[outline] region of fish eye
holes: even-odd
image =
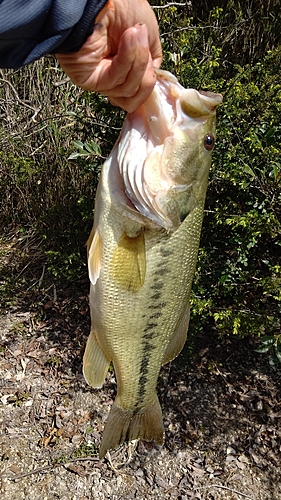
[[[206,134],[204,141],[204,145],[205,149],[209,151],[213,149],[215,141],[214,136],[210,134],[208,134],[207,136]]]

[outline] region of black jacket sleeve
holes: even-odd
[[[0,0],[0,68],[18,68],[34,61],[47,54],[73,52],[79,50],[89,35],[93,32],[94,20],[108,0]]]

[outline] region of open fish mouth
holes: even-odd
[[[202,127],[202,123],[215,114],[215,107],[222,101],[222,95],[209,92],[200,92],[182,87],[176,78],[168,72],[156,69],[156,73],[158,77],[153,91],[148,100],[135,112],[127,115],[121,134],[118,146],[117,159],[120,173],[123,179],[125,194],[136,210],[149,219],[155,224],[168,230],[175,229],[173,223],[162,209],[159,200],[163,194],[169,191],[187,191],[191,186],[191,182],[186,182],[186,179],[176,178],[170,172],[170,155],[174,144],[180,141],[186,143],[187,147],[198,142],[198,134]]]

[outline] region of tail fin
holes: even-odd
[[[118,406],[114,403],[105,426],[99,454],[100,458],[104,457],[109,449],[114,449],[126,441],[131,441],[135,439],[141,439],[149,441],[153,440],[157,444],[162,445],[164,438],[164,429],[161,408],[156,394],[153,402],[135,414],[131,411],[127,411]]]

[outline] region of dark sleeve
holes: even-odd
[[[107,2],[107,0],[0,0],[0,68],[18,68],[34,61],[47,54],[72,52],[79,50],[89,35],[93,32],[94,20],[99,12]]]

